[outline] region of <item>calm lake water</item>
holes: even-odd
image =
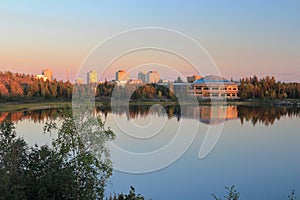
[[[161,149],[172,140],[181,128],[187,138],[193,138],[191,145],[182,154],[176,161],[158,170],[146,173],[140,173],[136,174],[115,170],[108,184],[106,194],[113,193],[128,192],[130,185],[134,186],[137,192],[150,199],[211,199],[212,192],[222,198],[225,193],[225,186],[235,185],[237,190],[241,193],[241,199],[286,199],[294,188],[296,195],[300,197],[300,159],[299,155],[300,149],[300,108],[286,108],[272,107],[268,108],[225,106],[180,107],[168,106],[131,106],[128,111],[121,106],[114,110],[108,107],[98,107],[96,113],[106,120],[106,126],[110,126],[116,135],[115,145],[130,152],[146,153]],[[0,112],[0,122],[6,119],[15,122],[18,134],[22,136],[30,145],[36,144],[40,145],[51,144],[51,140],[57,136],[55,132],[50,135],[43,133],[43,125],[49,120],[55,120],[60,126],[62,121],[56,109],[47,109],[16,112]],[[208,130],[215,128],[222,130],[217,142],[208,155],[199,160],[199,151]],[[119,158],[112,153],[111,160],[117,164]],[[139,165],[136,160],[127,160],[128,163]],[[163,162],[163,158],[158,157],[156,163]]]

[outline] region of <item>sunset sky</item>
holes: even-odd
[[[245,1],[177,1],[171,0],[161,1],[157,0],[151,1],[75,1],[68,0],[62,1],[22,1],[13,0],[0,2],[0,71],[10,71],[33,74],[40,74],[42,69],[47,68],[53,69],[54,76],[58,79],[65,79],[66,69],[70,70],[70,79],[74,80],[81,64],[95,46],[109,37],[122,31],[138,27],[162,27],[176,30],[188,35],[204,46],[214,60],[223,76],[229,78],[239,79],[240,77],[257,75],[260,77],[271,74],[281,81],[300,81],[300,1],[294,0],[263,1],[259,0]],[[123,65],[129,65],[134,62],[127,59]]]

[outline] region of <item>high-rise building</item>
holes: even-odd
[[[97,83],[98,79],[97,72],[93,70],[91,70],[91,71],[87,73],[87,84],[96,83]]]
[[[138,74],[138,79],[142,81],[142,83],[145,83],[146,81],[146,73],[147,75],[146,71],[140,71]]]
[[[156,71],[150,70],[152,71],[148,71],[145,78],[145,82],[148,83],[158,83],[160,79],[160,74]]]
[[[51,69],[44,69],[43,71],[42,69],[42,74],[45,78],[51,82],[53,77],[52,78],[53,74],[53,73]]]
[[[129,79],[129,73],[122,69],[120,70],[118,70],[115,75],[116,82],[117,81],[128,81]]]

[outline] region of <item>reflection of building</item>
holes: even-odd
[[[224,78],[217,76],[210,75],[195,81],[193,84],[194,91],[194,95],[197,97],[202,98],[221,98],[234,99],[238,98],[238,84],[234,82],[232,82]]]
[[[93,70],[91,70],[91,71],[87,73],[87,84],[96,83],[97,83],[98,79],[97,74],[97,72]]]
[[[117,81],[128,81],[129,79],[129,73],[124,70],[120,69],[122,70],[118,70],[115,75],[116,82]]]
[[[238,110],[236,106],[199,106],[194,109],[194,115],[195,117],[199,117],[200,121],[207,124],[216,124],[224,122],[227,120],[233,119],[237,119],[238,117]]]
[[[142,81],[142,83],[145,83],[146,81],[146,71],[140,71],[138,74],[138,79]]]
[[[51,69],[46,69],[42,70],[42,75],[47,78],[48,81],[49,79],[50,83],[52,81],[53,73]]]
[[[193,76],[189,76],[188,75],[187,80],[189,83],[193,83],[193,82],[202,78],[202,76],[195,74]]]
[[[160,74],[156,71],[150,70],[152,71],[148,71],[146,75],[145,82],[148,83],[158,83],[160,79]]]

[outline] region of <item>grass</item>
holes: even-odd
[[[20,103],[12,102],[14,103],[8,102],[10,103],[1,103],[0,106],[0,112],[8,111],[12,111],[31,110],[47,109],[51,108],[64,108],[72,105],[72,102],[48,102],[30,103]]]
[[[46,102],[28,103],[8,102],[6,103],[0,103],[0,112],[8,111],[12,111],[31,110],[47,109],[52,108],[61,108],[72,107],[72,102]],[[216,101],[210,102],[212,101],[203,100],[205,101],[199,101],[199,105],[221,105],[244,106],[253,106],[257,107],[268,106],[274,106],[274,101],[265,101],[261,100],[245,101],[236,100],[220,101]],[[169,102],[149,101],[142,101],[140,102],[129,102],[129,105],[152,105],[156,104],[165,105],[189,105],[194,103],[192,102],[184,102],[180,104],[178,102],[174,101]],[[97,107],[104,106],[110,106],[111,101],[104,101],[102,102],[98,101],[94,103]],[[295,103],[300,102],[300,100],[293,100],[291,99],[289,100],[288,99],[284,101],[288,101]],[[126,105],[122,102],[119,103],[124,105]]]

